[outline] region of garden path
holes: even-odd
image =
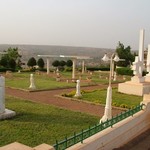
[[[15,89],[11,89],[13,88],[6,87],[6,95],[10,95],[12,96],[21,98],[30,100],[32,101],[44,103],[56,106],[67,109],[75,111],[83,112],[86,113],[98,116],[103,116],[104,112],[104,106],[87,103],[79,101],[75,101],[68,99],[63,99],[59,97],[55,96],[58,95],[62,95],[60,94],[64,93],[71,91],[76,89],[75,88],[63,89],[52,90],[46,91],[31,92]],[[108,85],[101,85],[103,84],[96,86],[82,87],[82,90],[91,90],[98,89],[107,88]],[[121,112],[121,110],[114,108],[113,107],[112,113],[113,111],[113,115],[115,115]],[[114,84],[113,87],[116,87],[117,85],[118,84]]]

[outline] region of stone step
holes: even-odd
[[[12,143],[2,147],[0,147],[0,150],[34,150],[34,148],[32,148],[23,144],[17,142],[13,142],[15,143]]]
[[[34,147],[34,150],[55,150],[54,147],[51,146],[47,144],[44,143],[38,146]]]

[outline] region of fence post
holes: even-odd
[[[56,150],[58,150],[58,141],[56,139],[56,145],[55,146]]]
[[[90,136],[90,130],[91,130],[89,125],[89,138]]]
[[[67,147],[67,135],[65,138],[65,150]]]
[[[74,131],[74,145],[76,142],[76,133]]]
[[[81,137],[81,143],[83,143],[83,130],[82,128]]]
[[[97,129],[96,131],[97,127],[97,124],[95,124],[95,133],[97,133]]]
[[[113,126],[113,119],[114,119],[112,115],[111,122],[111,129]]]

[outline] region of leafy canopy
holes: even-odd
[[[126,67],[132,64],[130,63],[133,62],[135,58],[135,55],[131,53],[131,47],[130,46],[124,47],[124,45],[120,42],[119,41],[117,48],[116,47],[116,52],[118,55],[120,59],[124,59],[124,61],[121,61],[117,62],[118,67],[119,66]]]

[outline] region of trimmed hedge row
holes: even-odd
[[[97,70],[105,71],[109,71],[111,69],[108,67],[87,67],[87,70],[92,71],[99,71]]]
[[[127,67],[123,67],[121,68],[116,68],[116,73],[120,75],[127,75],[132,76],[133,74],[133,70],[130,69],[132,68]]]
[[[14,72],[15,70],[11,68],[0,68],[0,72],[3,72],[10,71]]]

